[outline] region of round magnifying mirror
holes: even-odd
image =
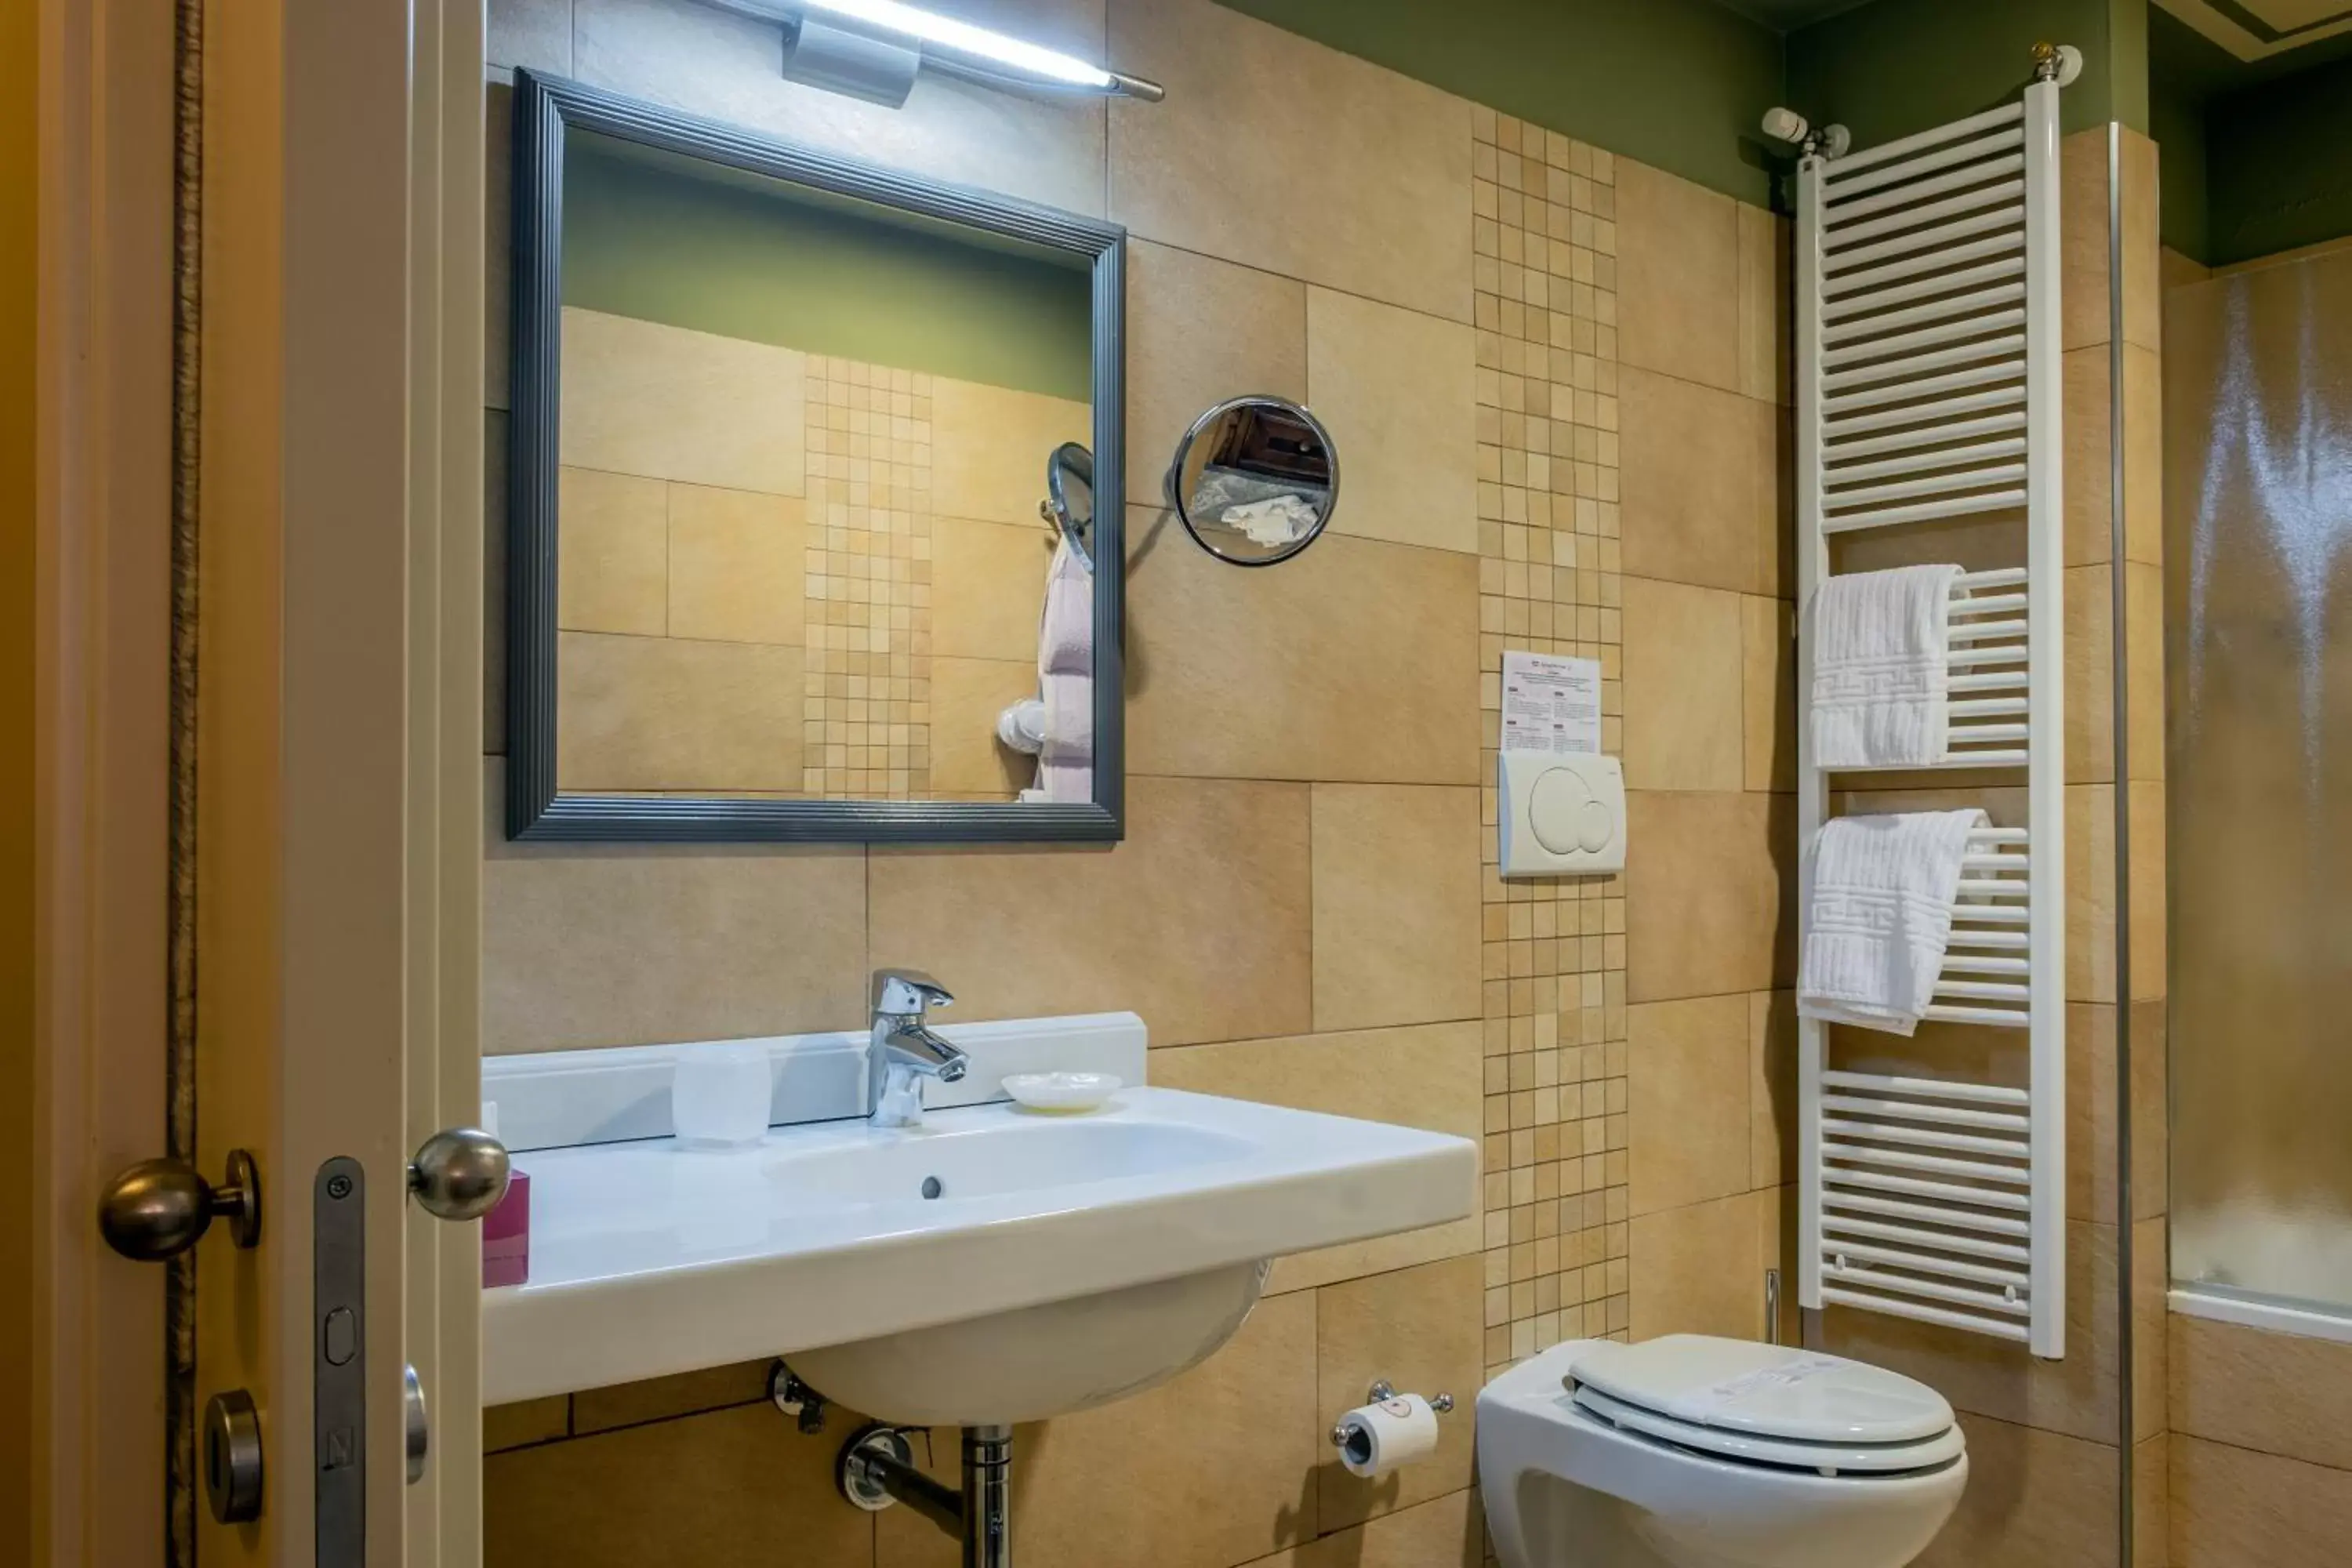
[[[1048,498],[1045,509],[1047,521],[1055,524],[1091,566],[1091,532],[1095,517],[1094,463],[1090,451],[1081,444],[1071,442],[1057,447],[1049,456],[1047,467]]]
[[[1307,548],[1327,526],[1336,503],[1339,476],[1335,447],[1328,432],[1305,408],[1284,398],[1250,395],[1220,404],[1196,419],[1178,446],[1167,479],[1169,498],[1193,540],[1216,557],[1239,565],[1262,566],[1286,560]]]

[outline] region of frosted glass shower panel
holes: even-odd
[[[2170,877],[2173,1272],[2177,1278],[2270,1295],[2352,1307],[2352,251],[2184,286],[2168,294],[2166,323],[2168,744]]]

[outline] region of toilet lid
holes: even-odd
[[[1954,1434],[1954,1413],[1942,1396],[1916,1380],[1851,1360],[1794,1349],[1696,1335],[1672,1335],[1634,1344],[1599,1345],[1572,1363],[1570,1380],[1616,1403],[1696,1429],[1805,1444],[1912,1446]]]
[[[1923,1441],[1884,1444],[1844,1444],[1774,1438],[1685,1422],[1618,1401],[1590,1385],[1579,1385],[1573,1395],[1578,1405],[1622,1429],[1722,1459],[1817,1472],[1824,1476],[1868,1476],[1917,1471],[1944,1465],[1965,1452],[1964,1437],[1957,1426]]]

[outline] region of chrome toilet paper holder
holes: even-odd
[[[1368,1391],[1365,1403],[1377,1405],[1396,1397],[1398,1392],[1389,1381],[1382,1379],[1373,1383]],[[1455,1405],[1451,1394],[1441,1392],[1430,1397],[1428,1402],[1433,1413],[1442,1415],[1451,1413]],[[1348,1428],[1342,1421],[1334,1425],[1329,1433],[1329,1441],[1334,1447],[1344,1447],[1348,1440]]]

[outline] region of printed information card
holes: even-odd
[[[1596,753],[1601,751],[1601,665],[1598,660],[1507,651],[1503,654],[1500,750],[1506,753]]]

